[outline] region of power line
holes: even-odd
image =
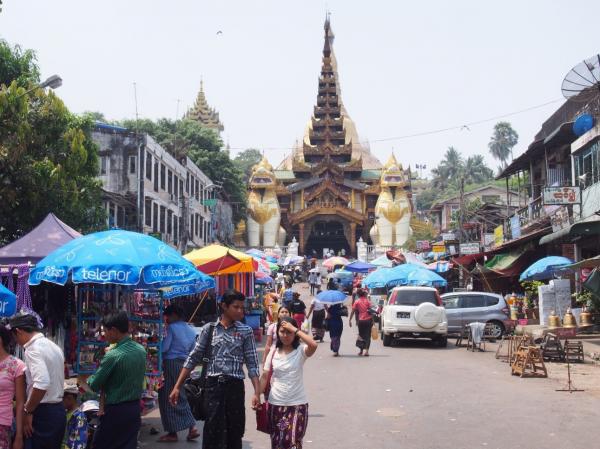
[[[374,143],[394,141],[403,140],[411,138],[433,135],[455,130],[467,130],[471,127],[498,120],[542,108],[549,105],[563,100],[561,97],[544,103],[507,113],[483,119],[465,123],[458,125],[414,133],[401,135],[393,137],[389,137],[376,139],[369,139],[356,144],[366,145],[370,143]],[[289,150],[294,150],[298,147],[264,147],[253,145],[245,147],[232,147],[229,149],[242,151],[251,148],[259,148],[264,151]]]

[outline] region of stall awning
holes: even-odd
[[[249,255],[232,249],[227,247],[215,244],[190,252],[184,256],[187,260],[191,261],[199,270],[206,274],[215,275],[245,273],[251,273],[256,271],[258,267],[257,262]]]
[[[567,268],[574,269],[589,268],[593,268],[600,267],[600,255],[598,255],[598,256],[580,261],[568,266]]]
[[[485,254],[486,253],[478,253],[476,254],[472,254],[457,256],[453,258],[452,259],[453,262],[457,264],[465,266],[470,264],[473,262],[484,258]]]
[[[560,230],[544,236],[540,239],[539,244],[543,245],[559,239],[566,239],[570,241],[578,237],[594,235],[600,235],[600,221],[589,221],[587,222],[583,222],[575,223]]]
[[[515,274],[520,270],[521,266],[520,260],[524,254],[528,252],[531,248],[531,245],[524,245],[511,251],[498,254],[489,260],[483,265],[478,265],[474,270],[474,272],[478,272],[484,274],[498,274],[504,276],[511,276]]]

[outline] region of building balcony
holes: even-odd
[[[511,240],[519,237],[522,235],[526,234],[540,225],[549,217],[544,206],[542,197],[540,196],[524,207],[517,210],[514,215],[509,218],[505,221],[506,239]],[[515,233],[513,229],[512,224],[515,219],[514,217],[518,217],[519,221],[520,231]]]
[[[339,106],[325,106],[321,107],[319,106],[315,106],[314,109],[314,115],[318,117],[321,116],[327,115],[331,115],[335,117],[339,117],[340,115],[340,110]]]
[[[314,138],[318,139],[341,140],[345,140],[345,131],[334,131],[327,129],[323,131],[316,131],[312,130],[309,132],[309,136],[312,140]]]

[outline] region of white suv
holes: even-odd
[[[383,346],[390,346],[394,338],[430,338],[441,347],[447,347],[448,322],[445,309],[442,303],[440,296],[435,288],[425,287],[418,287],[402,286],[392,289],[384,306],[381,315],[381,326]]]

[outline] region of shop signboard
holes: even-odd
[[[516,239],[520,237],[521,237],[521,232],[520,217],[517,213],[510,218],[511,230],[511,235],[512,239]]]
[[[543,193],[543,205],[562,205],[577,204],[581,203],[581,194],[579,186],[567,186],[563,187],[545,187]]]
[[[448,233],[442,233],[442,237],[443,241],[451,241],[456,240],[456,236],[455,233],[450,232]]]
[[[434,244],[432,247],[432,252],[437,253],[445,253],[446,251],[446,246],[443,244]]]
[[[494,229],[494,246],[498,246],[502,244],[504,240],[503,226],[501,225],[500,225]]]
[[[480,246],[478,242],[473,242],[475,243],[464,243],[460,244],[460,254],[463,255],[478,254],[480,251]]]
[[[431,247],[430,242],[426,240],[418,240],[416,243],[417,250],[422,251],[430,251]]]
[[[552,330],[552,334],[553,333],[559,338],[571,338],[576,337],[577,332],[577,328],[573,327],[575,328],[557,328]]]
[[[550,218],[553,233],[556,232],[570,225],[571,223],[571,219],[569,215],[569,212],[566,206],[560,206],[556,211]]]
[[[494,234],[492,233],[485,233],[483,237],[483,241],[484,247],[488,248],[493,246],[495,238]]]

